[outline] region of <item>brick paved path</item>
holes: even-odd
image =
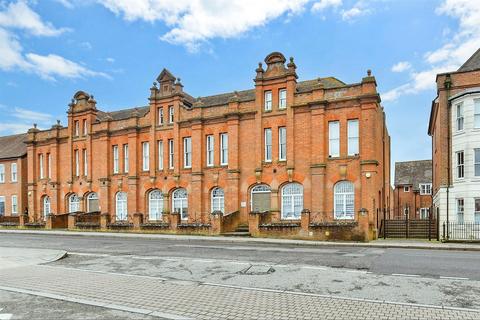
[[[165,318],[176,319],[190,318],[195,319],[480,319],[480,311],[471,310],[378,302],[339,298],[297,293],[223,286],[185,281],[175,281],[156,278],[119,274],[103,273],[58,267],[40,266],[19,267],[0,271],[0,289],[29,293],[71,301],[154,315]]]

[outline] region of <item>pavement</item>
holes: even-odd
[[[45,234],[56,235],[98,237],[112,237],[129,238],[152,239],[163,239],[191,241],[216,241],[236,243],[253,243],[276,244],[283,244],[309,246],[333,246],[360,247],[385,248],[425,249],[432,250],[452,250],[475,251],[480,251],[480,243],[462,243],[450,242],[446,243],[433,240],[432,241],[417,239],[379,239],[371,242],[323,241],[282,239],[266,238],[240,237],[208,236],[184,235],[156,234],[127,232],[105,232],[71,231],[49,230],[22,230],[0,229],[0,233],[23,234]]]

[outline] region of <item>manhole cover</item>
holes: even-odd
[[[250,275],[264,275],[273,273],[275,270],[274,268],[270,266],[260,265],[252,265],[238,272],[239,274]]]

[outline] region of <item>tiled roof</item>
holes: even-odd
[[[237,91],[215,95],[200,97],[195,98],[184,92],[187,101],[191,103],[192,105],[202,107],[208,107],[228,104],[231,98],[233,98],[236,94],[240,102],[252,101],[255,100],[255,92],[254,88],[249,90]],[[345,83],[333,77],[329,77],[325,78],[320,78],[312,80],[301,81],[297,83],[297,92],[302,93],[311,91],[319,82],[323,84],[324,88],[329,89],[329,88],[344,87]],[[123,120],[132,117],[134,111],[136,110],[141,118],[149,112],[149,106],[144,107],[132,108],[109,112],[98,111],[97,117],[99,121],[106,121],[110,115],[112,120]]]
[[[19,135],[4,136],[0,138],[0,159],[15,158],[21,157],[27,153],[27,147],[25,143],[27,136],[27,134],[17,134]]]
[[[470,71],[478,69],[480,69],[480,47],[458,70],[459,71]]]
[[[135,111],[137,111],[140,117],[144,117],[149,111],[149,106],[144,106],[146,107],[141,107],[125,109],[116,111],[108,112],[98,111],[98,112],[97,116],[98,120],[103,121],[107,120],[109,116],[110,116],[112,120],[122,120],[127,119],[131,117]]]
[[[395,186],[408,185],[412,185],[414,190],[419,188],[419,183],[432,183],[432,160],[419,160],[415,161],[397,162],[395,164]]]

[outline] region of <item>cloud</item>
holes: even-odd
[[[408,70],[411,69],[412,66],[411,65],[408,61],[401,61],[396,64],[391,68],[392,72],[403,72]]]
[[[415,94],[427,90],[435,89],[436,85],[435,82],[436,74],[457,70],[480,46],[480,1],[462,0],[444,0],[440,6],[436,10],[436,14],[451,16],[459,21],[459,27],[456,32],[450,31],[446,40],[446,44],[434,50],[428,52],[424,54],[424,62],[426,66],[424,70],[416,71],[410,68],[410,81],[381,95],[383,101],[393,101],[406,94]]]
[[[0,11],[0,27],[8,28],[21,29],[36,36],[57,36],[68,30],[67,28],[56,29],[50,22],[43,22],[38,14],[32,10],[30,8],[25,1],[21,0],[17,2],[12,2],[7,6],[5,11]]]
[[[343,0],[321,0],[315,3],[314,3],[311,9],[313,12],[317,12],[325,10],[329,8],[336,8],[342,5]]]
[[[34,66],[33,71],[43,78],[50,80],[55,80],[55,76],[58,76],[66,78],[82,78],[92,76],[101,76],[107,78],[111,78],[107,74],[90,70],[74,62],[57,55],[51,54],[44,56],[32,53],[28,53],[26,56],[27,60]]]
[[[110,57],[108,57],[107,56],[106,61],[110,63],[114,63],[115,61],[115,59]]]
[[[54,0],[58,3],[59,3],[65,7],[69,9],[75,8],[74,7],[74,6],[72,2],[68,0]]]
[[[366,15],[372,13],[371,9],[367,6],[367,2],[364,0],[360,0],[351,8],[347,10],[342,10],[342,19],[345,21],[351,21],[358,17]]]
[[[19,70],[25,72],[37,74],[44,79],[53,80],[57,77],[72,78],[79,78],[95,76],[100,76],[109,78],[108,74],[93,71],[77,63],[55,54],[41,55],[34,53],[24,53],[20,40],[20,35],[10,29],[17,29],[35,36],[45,36],[49,37],[58,36],[68,29],[64,28],[57,29],[47,22],[43,22],[38,14],[29,7],[25,1],[21,0],[4,7],[4,11],[0,11],[0,70],[9,71],[14,71]]]
[[[162,21],[171,29],[161,36],[161,40],[174,44],[184,45],[191,51],[196,51],[203,44],[214,38],[231,38],[236,37],[256,27],[262,26],[270,21],[279,17],[293,15],[301,12],[310,0],[219,0],[215,1],[203,0],[179,0],[174,2],[155,0],[98,0],[98,2],[117,15],[121,16],[128,21],[142,20],[149,22]]]
[[[0,103],[0,110],[8,110],[8,113],[5,112],[0,123],[0,135],[10,134],[25,133],[28,129],[32,127],[33,123],[37,123],[40,129],[45,129],[51,126],[54,121],[54,117],[49,114],[18,107],[9,107]]]

